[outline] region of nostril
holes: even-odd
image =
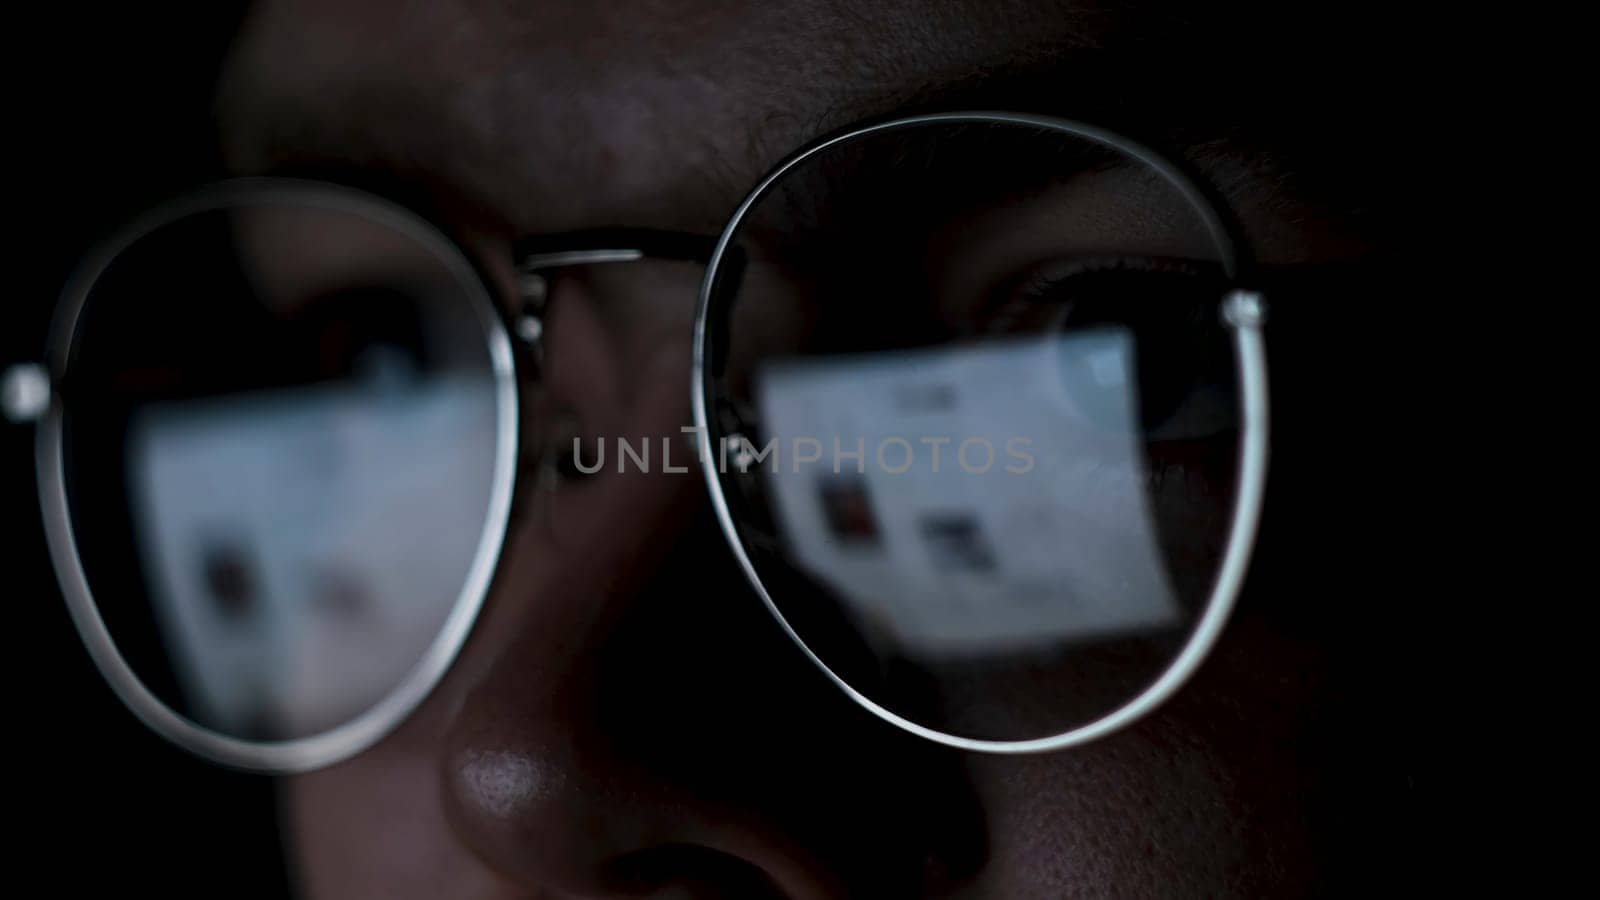
[[[708,847],[690,844],[669,844],[631,852],[608,863],[605,868],[605,880],[610,891],[631,896],[683,896],[697,898],[737,898],[741,900],[783,900],[787,896],[761,868],[736,856]]]

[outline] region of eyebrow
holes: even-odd
[[[828,230],[829,219],[851,220],[881,213],[894,199],[941,179],[955,188],[941,194],[945,206],[988,201],[999,195],[1062,180],[1090,170],[1112,168],[1128,160],[1120,151],[1090,139],[1020,124],[975,120],[969,122],[953,121],[934,137],[916,134],[919,128],[865,134],[853,142],[855,152],[831,165],[819,166],[815,177],[795,176],[818,156],[792,169],[764,200],[776,199],[789,212],[779,229],[744,228],[747,236],[751,231],[785,239],[792,251],[807,244],[806,236]],[[647,258],[708,263],[721,236],[661,229],[611,227],[524,236],[513,244],[518,270],[529,273],[571,266],[638,261]],[[996,162],[1003,162],[1006,181],[986,180],[981,185],[954,177],[979,167],[997,171]],[[851,133],[904,116],[919,115],[913,108],[904,108],[883,118],[853,123],[835,134]],[[831,138],[825,134],[803,144],[791,157]],[[839,233],[854,233],[856,229],[845,226]]]
[[[875,98],[832,105],[813,118],[806,140],[856,123],[955,110],[1006,110],[1059,117],[1090,123],[1164,151],[1175,151],[1224,141],[1238,134],[1257,114],[1246,91],[1202,89],[1172,75],[1186,63],[1210,72],[1218,68],[1214,59],[1165,47],[1157,51],[1110,51],[1063,44],[1047,52],[1033,52],[887,90]]]
[[[812,117],[784,161],[825,136],[870,123],[950,111],[1007,111],[1067,119],[1110,131],[1159,153],[1209,194],[1212,205],[1231,215],[1242,193],[1264,187],[1281,190],[1283,182],[1269,184],[1244,170],[1263,167],[1280,174],[1289,172],[1280,155],[1250,133],[1252,102],[1247,91],[1204,90],[1173,78],[1173,62],[1189,61],[1212,72],[1219,68],[1198,50],[1108,51],[1062,43],[1053,48],[925,79],[922,83],[886,89],[874,97],[833,104]],[[896,159],[892,146],[864,153],[857,164],[837,166],[817,181],[810,204],[857,193],[885,171],[922,178],[996,161],[980,140],[947,136],[925,143],[920,157]],[[1051,172],[1059,179],[1125,158],[1115,151],[1083,141],[1076,159],[1057,158]],[[745,146],[772,146],[781,126],[760,122],[753,129]],[[761,180],[764,172],[739,185],[724,179],[720,186],[742,199]],[[1222,178],[1207,176],[1202,167],[1228,173]],[[806,219],[803,202],[794,209],[797,219]],[[722,172],[741,171],[742,166],[719,165]]]
[[[980,119],[965,121],[957,119],[876,132],[865,130],[847,145],[835,145],[797,165],[784,176],[791,179],[808,166],[816,167],[816,177],[794,183],[796,187],[811,187],[806,196],[790,196],[787,202],[797,207],[852,197],[880,207],[887,202],[931,203],[936,199],[946,206],[955,206],[979,193],[987,197],[1117,163],[1123,157],[1109,148],[1089,140],[1022,124]],[[873,122],[852,126],[850,132],[873,127]],[[929,186],[939,185],[936,198],[927,196]],[[823,218],[824,209],[814,209],[812,218]],[[859,202],[846,211],[862,211]],[[835,151],[848,145],[848,153]],[[881,122],[896,121],[898,114]]]
[[[1064,43],[1052,50],[1027,52],[1022,58],[929,75],[920,82],[890,87],[869,96],[827,105],[796,127],[795,117],[756,117],[745,140],[732,142],[733,154],[749,148],[808,145],[817,136],[862,120],[875,121],[937,111],[968,109],[1000,109],[1067,117],[1105,127],[1155,147],[1185,151],[1167,156],[1181,159],[1196,148],[1221,146],[1233,131],[1231,124],[1211,117],[1217,105],[1184,103],[1188,93],[1166,89],[1171,69],[1150,66],[1145,55],[1095,50]],[[604,226],[646,225],[676,229],[686,225],[700,231],[716,228],[759,180],[771,161],[760,156],[735,158],[726,151],[685,169],[656,199],[664,204],[638,210],[637,218],[619,208],[589,224]],[[390,197],[448,228],[449,218],[440,214],[438,199],[443,194],[480,203],[477,186],[424,182],[427,176],[414,169],[404,172],[373,163],[273,166],[274,173],[328,177]],[[835,197],[854,192],[860,174],[880,167],[869,160],[854,173],[842,171],[829,181],[827,194]],[[940,156],[922,161],[930,169],[965,152],[958,141],[948,143]],[[542,232],[561,241],[572,241],[574,232]],[[518,246],[519,256],[534,251]],[[589,227],[587,237],[603,234]]]

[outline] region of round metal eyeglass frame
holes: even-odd
[[[1010,754],[1050,752],[1087,743],[1131,724],[1172,696],[1193,675],[1217,641],[1231,613],[1246,572],[1257,529],[1265,485],[1268,444],[1267,373],[1263,335],[1265,305],[1260,293],[1236,288],[1222,293],[1219,313],[1233,334],[1241,386],[1243,415],[1238,492],[1220,569],[1204,611],[1182,650],[1156,680],[1124,705],[1091,722],[1055,735],[1014,741],[974,739],[933,729],[901,716],[863,694],[838,675],[811,649],[779,609],[744,546],[718,467],[713,426],[710,413],[723,391],[724,334],[734,292],[723,288],[722,281],[735,279],[742,264],[733,243],[751,210],[795,167],[839,144],[870,136],[940,124],[1011,125],[1053,131],[1086,140],[1144,164],[1159,174],[1190,203],[1199,215],[1220,257],[1225,278],[1236,284],[1242,266],[1237,243],[1228,224],[1200,184],[1172,162],[1144,146],[1100,128],[1060,118],[1001,112],[970,112],[913,116],[857,127],[813,142],[781,162],[752,190],[734,212],[711,255],[700,296],[695,325],[692,402],[701,465],[722,530],[748,580],[782,628],[809,659],[848,697],[886,722],[931,741],[967,751]]]
[[[1253,291],[1235,287],[1220,298],[1219,312],[1233,332],[1243,404],[1239,488],[1222,564],[1204,612],[1184,648],[1158,679],[1127,704],[1099,719],[1061,734],[1021,741],[978,740],[933,730],[888,710],[849,685],[813,652],[781,613],[746,552],[714,461],[712,423],[707,416],[721,390],[718,343],[732,294],[722,288],[742,257],[733,244],[751,209],[796,165],[844,142],[871,135],[935,124],[1016,125],[1056,131],[1101,145],[1150,166],[1180,192],[1201,215],[1230,280],[1237,282],[1241,261],[1232,230],[1196,180],[1161,155],[1109,131],[1061,118],[1002,112],[955,112],[895,118],[817,138],[771,169],[738,206],[718,237],[631,229],[583,232],[539,238],[517,245],[521,308],[507,317],[464,252],[427,220],[379,197],[335,184],[279,178],[242,178],[203,190],[141,216],[86,257],[62,291],[43,366],[19,366],[5,373],[0,398],[8,419],[37,422],[35,452],[46,539],[70,615],[95,665],[122,702],[147,726],[173,744],[215,763],[254,772],[285,775],[318,769],[352,757],[384,738],[419,706],[451,667],[481,610],[506,537],[517,471],[520,406],[518,373],[536,375],[540,362],[546,295],[544,272],[564,267],[663,259],[690,260],[706,264],[694,322],[691,403],[703,475],[722,531],[751,586],[798,648],[848,697],[890,724],[937,743],[970,751],[1014,754],[1052,751],[1083,744],[1130,724],[1174,694],[1202,663],[1226,624],[1246,571],[1259,518],[1266,475],[1268,410],[1263,298]],[[78,319],[97,279],[118,254],[148,232],[191,215],[243,202],[319,206],[366,215],[411,237],[437,254],[460,284],[482,326],[493,372],[497,421],[491,499],[468,575],[439,633],[411,672],[384,698],[352,720],[320,734],[281,742],[248,741],[217,733],[177,713],[147,688],[119,652],[95,603],[73,533],[65,475],[62,384],[74,354]]]
[[[434,688],[452,664],[479,613],[499,557],[509,517],[517,459],[518,392],[510,339],[485,285],[463,252],[426,220],[380,198],[340,185],[273,178],[231,180],[166,204],[135,220],[87,256],[64,289],[48,347],[49,378],[57,387],[38,421],[35,448],[39,491],[46,541],[72,620],[95,665],[118,697],[147,727],[178,746],[223,766],[280,775],[308,771],[346,759],[373,745],[406,718]],[[149,233],[195,214],[234,208],[241,205],[313,208],[361,215],[406,235],[436,255],[468,298],[481,324],[493,377],[496,431],[489,503],[464,583],[439,631],[407,675],[373,706],[346,722],[321,733],[283,741],[245,740],[202,726],[171,708],[145,685],[120,652],[96,604],[74,534],[66,483],[64,427],[66,404],[61,390],[75,352],[79,320],[96,282],[120,253]]]

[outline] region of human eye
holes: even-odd
[[[1131,353],[1140,426],[1147,441],[1197,440],[1231,432],[1236,429],[1232,361],[1218,308],[1226,284],[1216,264],[1195,259],[1133,255],[1098,255],[1043,261],[1006,278],[960,314],[966,320],[958,327],[978,340],[1022,336],[1052,336],[1061,343],[1063,365],[1090,377],[1102,362],[1089,353],[1073,351],[1092,342],[1086,335],[1121,335]],[[1093,383],[1096,379],[1067,376],[1063,384]]]

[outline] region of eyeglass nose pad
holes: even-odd
[[[536,271],[523,271],[519,276],[520,308],[513,323],[513,330],[519,346],[523,348],[523,360],[526,376],[530,378],[540,377],[544,361],[544,350],[543,345],[549,288],[548,278]]]
[[[719,397],[715,419],[718,434],[713,437],[719,437],[725,442],[736,443],[743,439],[754,443],[760,441],[762,425],[757,415],[747,405],[729,397]]]
[[[712,278],[705,304],[706,350],[706,375],[719,389],[721,379],[726,370],[732,310],[748,264],[747,254],[737,246],[729,246],[719,261],[714,264],[708,278]]]
[[[758,541],[775,542],[777,530],[766,489],[760,477],[761,466],[751,449],[766,446],[763,426],[755,412],[731,398],[718,398],[714,418],[716,433],[711,436],[713,461],[717,475],[724,485],[723,496],[736,518],[746,526],[755,528],[754,535]]]
[[[762,422],[755,410],[735,399],[722,383],[727,364],[732,309],[748,265],[748,255],[739,246],[729,245],[713,266],[704,309],[706,333],[705,383],[696,387],[707,392],[712,411],[707,420],[715,433],[708,435],[718,478],[724,482],[723,496],[738,521],[758,524],[768,540],[775,540],[776,531],[768,501],[748,448],[764,446]]]

